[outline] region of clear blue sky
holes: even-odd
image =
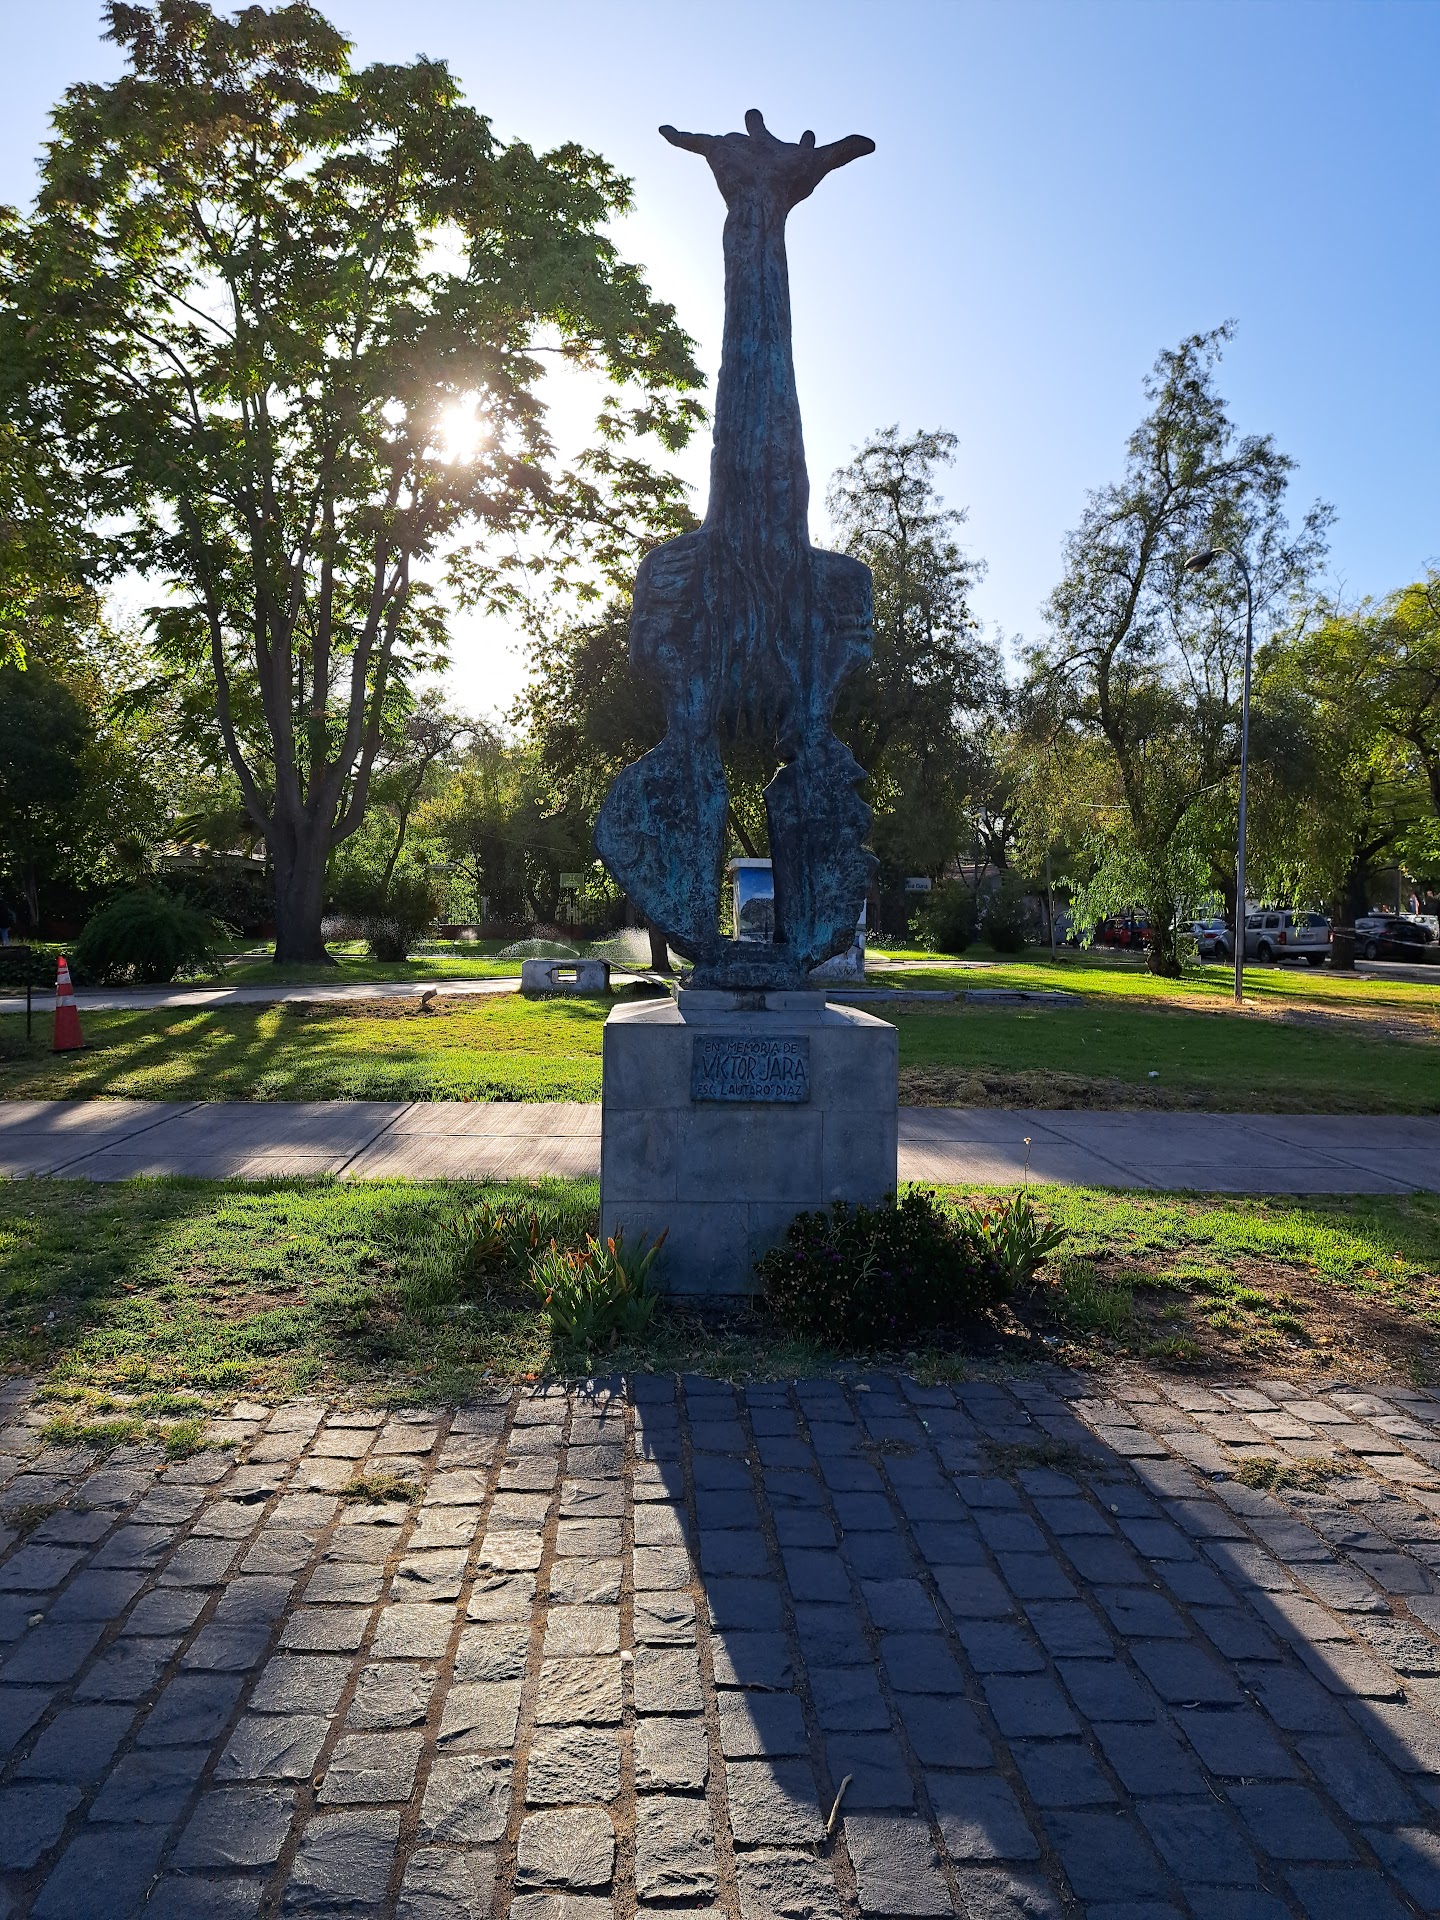
[[[1221,382],[1243,429],[1270,432],[1297,461],[1296,507],[1320,496],[1335,505],[1332,580],[1350,594],[1385,592],[1440,556],[1439,147],[1435,135],[1440,5],[1373,0],[651,0],[330,0],[325,10],[354,38],[358,58],[445,57],[500,132],[543,144],[574,138],[598,148],[636,180],[637,211],[621,238],[699,341],[711,373],[718,361],[721,203],[703,163],[662,143],[657,123],[725,131],[757,104],[778,133],[871,134],[879,151],[828,180],[790,222],[797,356],[817,524],[825,477],[872,428],[888,423],[950,427],[961,439],[949,497],[970,510],[969,544],[989,564],[978,611],[1008,633],[1031,633],[1088,489],[1115,477],[1142,405],[1140,382],[1160,346],[1229,317],[1239,324]],[[95,0],[7,0],[0,91],[0,199],[26,200],[48,109],[67,81],[115,71]],[[516,675],[492,631],[464,637],[456,664],[461,696],[489,706]],[[705,449],[686,468],[703,480]]]

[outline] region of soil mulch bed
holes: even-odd
[[[946,1374],[962,1374],[974,1364],[1059,1364],[1103,1368],[1136,1361],[1192,1376],[1340,1378],[1376,1383],[1440,1381],[1440,1276],[1417,1291],[1412,1312],[1403,1311],[1382,1297],[1355,1292],[1292,1265],[1251,1257],[1226,1258],[1223,1291],[1214,1291],[1191,1276],[1167,1275],[1168,1255],[1148,1266],[1133,1257],[1107,1255],[1062,1263],[984,1319],[955,1332],[911,1342],[904,1350],[874,1356],[877,1364],[894,1362]],[[781,1332],[763,1303],[696,1302],[675,1311],[694,1327],[698,1346],[707,1338],[762,1344]],[[1115,1330],[1092,1323],[1093,1297],[1073,1283],[1082,1268],[1098,1299],[1117,1302]]]
[[[1149,1086],[1117,1079],[1097,1078],[1050,1070],[1019,1072],[908,1066],[899,1072],[900,1104],[912,1106],[1058,1110],[1207,1110],[1214,1106],[1212,1097],[1172,1087]],[[1266,1102],[1266,1110],[1273,1110],[1273,1098]]]

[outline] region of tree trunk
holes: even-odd
[[[1346,876],[1342,892],[1343,902],[1343,918],[1352,927],[1356,919],[1369,911],[1370,879],[1370,869],[1368,860],[1355,862]]]
[[[1175,924],[1175,902],[1166,898],[1163,903],[1157,900],[1147,903],[1147,913],[1151,928],[1147,957],[1148,970],[1154,975],[1164,978],[1179,978],[1182,972],[1178,947],[1178,929]]]
[[[650,967],[652,971],[667,975],[673,972],[670,961],[667,942],[663,933],[654,922],[647,920],[646,924],[650,948]]]
[[[275,877],[276,943],[274,959],[276,965],[335,965],[323,942],[322,925],[329,840],[319,823],[304,819],[292,837],[278,830],[269,841]]]
[[[1238,924],[1236,913],[1237,876],[1233,868],[1221,884],[1220,889],[1222,900],[1222,916],[1233,934]]]
[[[740,819],[733,804],[729,803],[727,807],[727,815],[730,826],[741,846],[743,854],[747,857],[759,857],[757,848]]]
[[[1148,954],[1148,969],[1152,974],[1162,978],[1173,979],[1181,977],[1182,969],[1173,937],[1164,937],[1157,935],[1153,941]]]

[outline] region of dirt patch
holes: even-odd
[[[1286,1024],[1343,1032],[1383,1041],[1433,1043],[1440,1040],[1440,994],[1437,1003],[1434,1007],[1419,1003],[1388,1007],[1382,1015],[1341,1006],[1330,1008],[1282,1006],[1266,1003],[1244,1007],[1245,1016],[1271,1019]]]
[[[1152,1086],[1108,1078],[1095,1078],[1047,1069],[1021,1072],[930,1067],[906,1067],[899,1073],[899,1096],[901,1105],[1008,1109],[1173,1110],[1203,1110],[1214,1106],[1213,1097],[1173,1087]]]
[[[1402,1302],[1392,1295],[1357,1291],[1298,1266],[1258,1258],[1230,1257],[1212,1269],[1115,1256],[1062,1260],[1014,1304],[1014,1319],[1056,1356],[1075,1364],[1104,1364],[1128,1357],[1158,1361],[1193,1372],[1232,1375],[1283,1371],[1288,1375],[1343,1374],[1348,1377],[1409,1382],[1440,1380],[1440,1278],[1411,1283]]]
[[[307,1306],[307,1296],[301,1288],[282,1287],[261,1292],[231,1292],[227,1290],[214,1294],[208,1304],[209,1309],[217,1318],[227,1321],[248,1321],[256,1317],[287,1309],[300,1310]]]
[[[476,996],[461,996],[445,999],[434,991],[420,996],[398,996],[382,998],[319,1000],[315,1001],[289,1000],[281,1003],[286,1013],[300,1020],[329,1019],[373,1019],[388,1020],[426,1018],[474,1010]]]
[[[1255,1088],[1234,1084],[1203,1090],[1180,1086],[1078,1075],[1060,1070],[1001,1071],[984,1068],[906,1067],[899,1074],[900,1105],[1004,1109],[1296,1113],[1370,1114],[1378,1111],[1372,1088],[1358,1084],[1353,1093],[1328,1087],[1322,1101],[1310,1093],[1288,1093],[1267,1084]]]

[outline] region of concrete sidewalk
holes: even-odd
[[[77,990],[76,999],[82,1013],[90,1010],[129,1011],[190,1007],[210,1009],[246,1005],[265,1005],[289,1001],[312,1002],[385,1000],[399,997],[416,999],[431,991],[448,997],[518,992],[521,977],[516,975],[491,978],[470,977],[384,983],[340,981],[302,985],[206,986]],[[36,990],[31,998],[35,1017],[53,1012],[54,992]],[[0,995],[0,1014],[25,1011],[24,993]]]
[[[351,1178],[525,1178],[543,1175],[596,1176],[599,1169],[600,1107],[583,1103],[383,1102],[172,1103],[99,1100],[0,1103],[0,1178],[45,1175],[111,1180],[143,1175],[250,1178],[328,1174]],[[970,1185],[1017,1183],[1026,1173],[1036,1182],[1121,1188],[1271,1193],[1392,1193],[1440,1189],[1440,1117],[1259,1115],[1147,1112],[1025,1111],[901,1108],[900,1178]]]

